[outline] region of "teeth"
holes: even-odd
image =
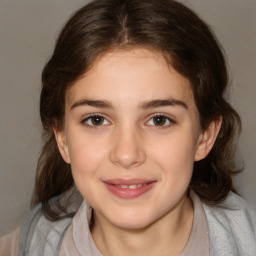
[[[129,189],[127,188],[131,189],[134,189],[142,187],[142,184],[136,184],[132,185],[120,185],[120,187],[124,189]]]

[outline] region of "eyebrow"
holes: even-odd
[[[145,109],[156,108],[166,106],[180,106],[186,109],[188,108],[187,104],[180,100],[174,99],[175,98],[172,98],[168,99],[159,99],[146,101],[141,104],[140,103],[140,108]],[[98,108],[104,108],[113,109],[113,104],[112,106],[111,102],[104,100],[96,100],[84,99],[75,103],[71,106],[71,110],[79,106],[87,105],[90,106]]]
[[[76,107],[86,105],[98,108],[113,108],[113,106],[109,101],[103,100],[96,100],[84,99],[82,100],[81,100],[75,103],[71,106],[71,110]]]
[[[151,108],[155,108],[165,106],[180,106],[186,109],[188,109],[188,107],[186,103],[180,100],[174,99],[175,98],[171,98],[169,99],[161,99],[146,101],[141,104],[141,108],[146,109]]]

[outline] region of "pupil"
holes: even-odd
[[[166,118],[162,116],[157,116],[159,117],[155,117],[154,120],[154,124],[158,126],[161,126],[165,124],[166,122]]]
[[[92,123],[95,125],[101,125],[103,122],[103,118],[99,116],[96,116],[92,118]]]

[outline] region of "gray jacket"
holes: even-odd
[[[210,244],[210,256],[256,256],[256,212],[239,196],[231,192],[225,201],[215,206],[203,205],[208,223]],[[62,240],[65,232],[69,226],[72,220],[70,217],[63,220],[52,222],[48,221],[42,214],[40,204],[28,215],[21,228],[20,241],[19,256],[40,256],[45,255],[50,256],[54,256],[58,255]]]

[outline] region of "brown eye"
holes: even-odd
[[[153,121],[154,125],[158,126],[162,126],[166,125],[167,119],[165,116],[155,116],[154,118],[153,116]]]
[[[99,126],[108,125],[109,123],[103,116],[97,115],[92,115],[86,118],[86,119],[81,122],[84,123],[89,126]]]
[[[92,118],[91,116],[91,121],[93,125],[97,126],[98,125],[102,125],[104,121],[104,118],[100,116],[93,116]]]
[[[169,117],[164,115],[158,114],[160,115],[156,115],[151,118],[146,124],[148,126],[162,127],[165,128],[166,126],[166,128],[170,126],[176,122],[174,121]]]

